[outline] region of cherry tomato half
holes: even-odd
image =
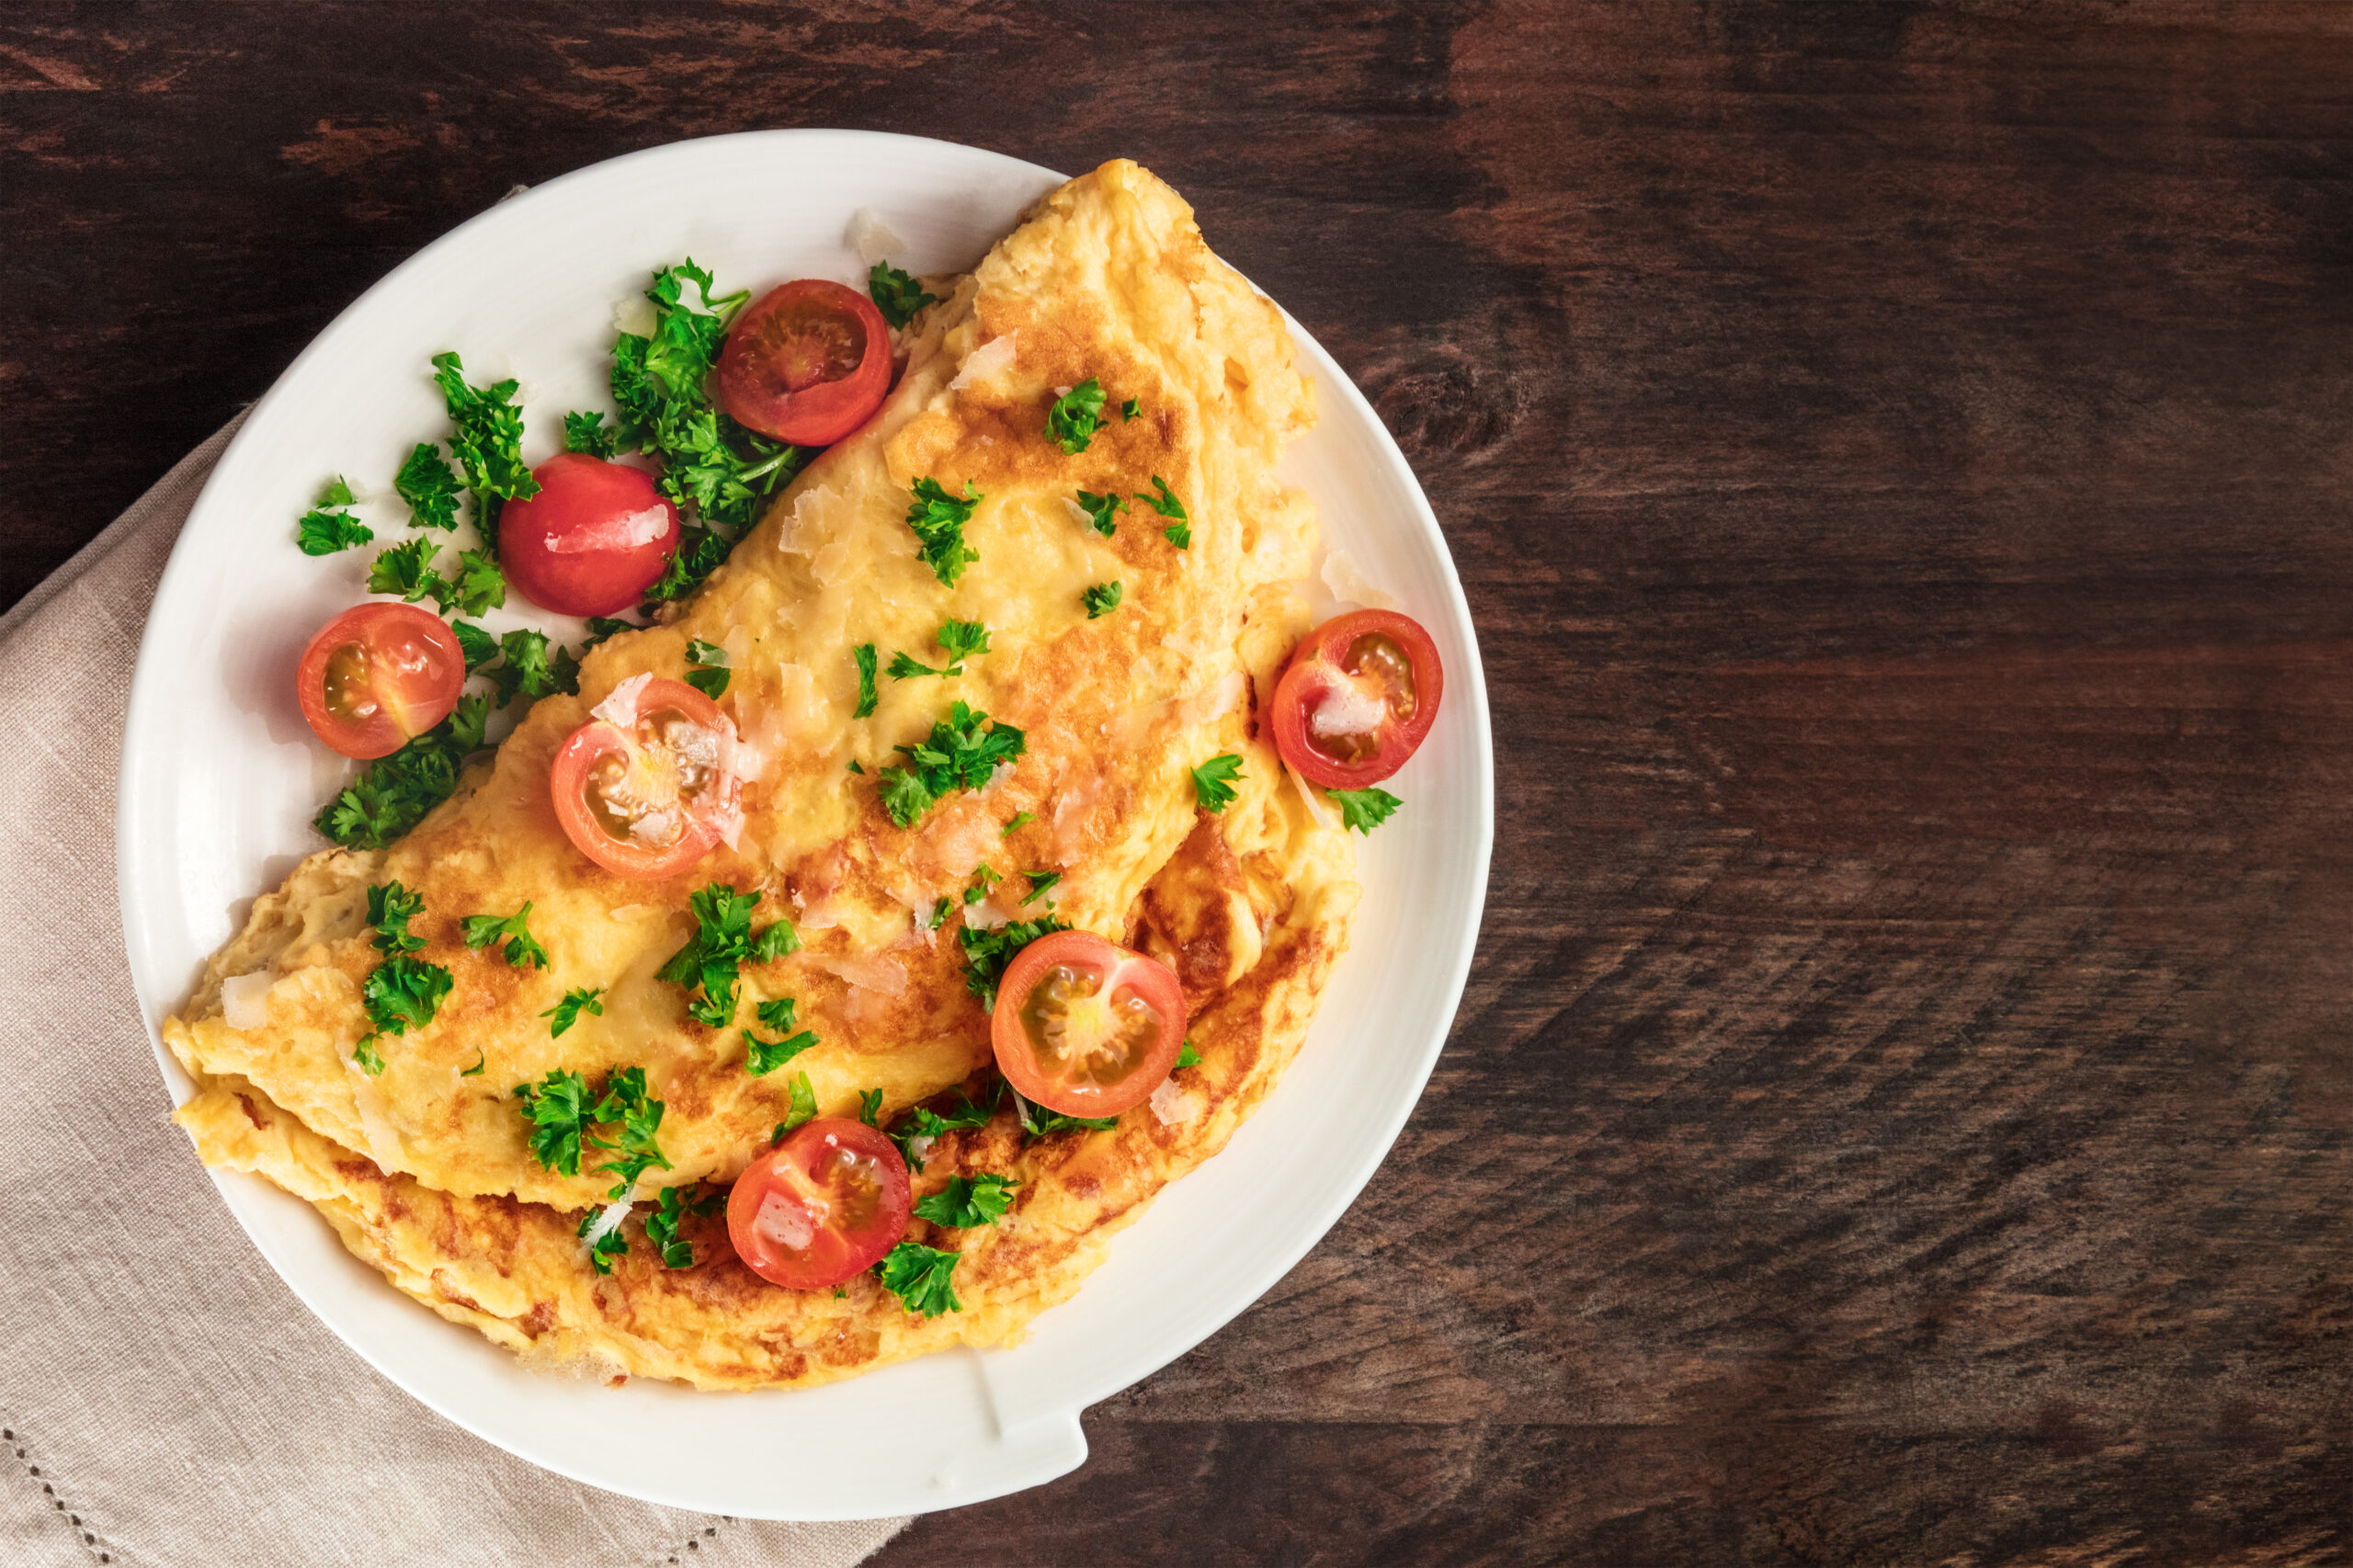
[[[682,522],[676,507],[657,493],[653,478],[642,470],[581,453],[564,453],[533,470],[539,494],[506,503],[498,518],[499,558],[510,584],[532,603],[563,615],[613,615],[638,602],[645,590],[660,578],[679,544]]]
[[[632,722],[625,725],[597,716],[574,730],[558,750],[551,768],[551,790],[558,820],[576,848],[616,875],[642,880],[665,880],[697,864],[720,839],[722,819],[739,809],[740,783],[725,767],[725,751],[735,739],[733,727],[711,699],[680,682],[655,678],[638,690]]]
[[[466,676],[462,649],[447,622],[409,603],[373,602],[352,608],[328,623],[311,640],[297,667],[297,694],[306,720],[324,743],[341,755],[360,759],[381,758],[452,712]]]
[[[1085,930],[1051,933],[1024,948],[1004,972],[992,1020],[993,1045],[1000,1071],[1024,1097],[1062,1114],[1089,1118],[1114,1116],[1144,1101],[1167,1076],[1182,1047],[1188,1016],[1180,982],[1167,966]]]
[[[826,279],[801,279],[777,288],[747,308],[731,329],[717,366],[718,398],[727,414],[750,429],[795,445],[829,445],[856,429],[879,407],[888,389],[892,366],[891,335],[878,310],[864,294]]]
[[[730,1192],[726,1214],[730,1236],[737,1255],[750,1269],[773,1284],[797,1290],[824,1289],[845,1282],[873,1265],[904,1235],[911,1211],[909,1172],[897,1148],[878,1130],[848,1119],[826,1118],[808,1122],[747,1166]]]
[[[1383,609],[1364,609],[1343,615],[1318,627],[1300,644],[1274,691],[1271,715],[1276,745],[1285,760],[1303,777],[1328,789],[1359,789],[1387,778],[1405,764],[1429,731],[1443,694],[1443,671],[1434,642],[1423,627],[1404,614]]]

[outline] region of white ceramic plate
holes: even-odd
[[[1292,324],[1320,388],[1322,423],[1285,466],[1317,502],[1330,537],[1436,635],[1449,676],[1446,703],[1427,744],[1391,785],[1406,805],[1362,846],[1363,903],[1356,936],[1298,1063],[1222,1154],[1167,1191],[1072,1301],[1045,1314],[1017,1349],[940,1354],[814,1391],[715,1395],[635,1379],[620,1391],[533,1376],[506,1352],[420,1308],[348,1255],[313,1210],[256,1176],[215,1173],[223,1199],[289,1286],[362,1357],[434,1410],[515,1454],[584,1482],[664,1504],[742,1517],[840,1519],[959,1506],[1043,1483],[1083,1462],[1082,1409],[1156,1370],[1234,1317],[1293,1266],[1344,1211],[1387,1152],[1424,1085],[1457,1008],[1481,917],[1492,837],[1492,762],[1483,682],[1459,580],[1426,498],[1378,418],[1336,364]],[[241,926],[252,897],[322,845],[308,820],[350,769],[310,737],[287,676],[310,632],[364,595],[367,550],[315,561],[294,549],[291,527],[324,478],[339,471],[378,498],[362,508],[386,542],[407,537],[389,481],[407,449],[446,425],[426,359],[454,347],[476,383],[512,373],[524,382],[528,455],[559,451],[563,410],[610,406],[603,383],[616,311],[657,267],[691,255],[731,289],[820,275],[862,285],[864,269],[843,238],[852,213],[873,206],[906,243],[898,263],[922,272],[968,268],[1059,175],[956,144],[860,131],[756,132],[664,146],[585,169],[499,205],[427,247],[371,289],[313,343],[256,407],[199,497],[161,582],[133,681],[119,790],[119,884],[131,971],[151,1031],[187,996],[207,956]],[[176,1102],[191,1086],[158,1040],[157,1060]],[[577,624],[507,612],[492,626]]]

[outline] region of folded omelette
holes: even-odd
[[[578,695],[543,698],[450,799],[390,849],[315,854],[255,908],[164,1036],[199,1088],[178,1115],[208,1164],[257,1172],[316,1206],[352,1251],[419,1301],[538,1362],[726,1388],[815,1383],[953,1343],[1003,1344],[1074,1290],[1160,1187],[1220,1150],[1295,1054],[1347,934],[1358,891],[1347,836],[1305,801],[1253,722],[1308,619],[1295,590],[1317,543],[1312,506],[1272,474],[1283,448],[1313,425],[1313,396],[1277,310],[1208,250],[1185,202],[1146,170],[1117,161],[1057,189],[912,324],[902,380],[870,425],[821,455],[669,623],[613,637],[584,656]],[[958,1311],[925,1319],[864,1274],[838,1293],[776,1288],[736,1261],[722,1218],[688,1212],[692,1264],[672,1268],[642,1239],[600,1275],[578,1233],[583,1211],[605,1204],[605,1176],[554,1173],[531,1156],[514,1090],[563,1068],[587,1079],[642,1068],[667,1161],[635,1190],[731,1182],[790,1113],[790,1073],[751,1074],[740,1031],[758,1002],[791,996],[820,1042],[797,1057],[822,1115],[892,1117],[940,1096],[985,1097],[995,1083],[988,1017],[973,994],[958,934],[1041,910],[1165,960],[1183,981],[1199,1062],[1108,1130],[1028,1134],[1013,1109],[938,1138],[912,1171],[917,1197],[983,1171],[1015,1177],[1012,1208],[995,1224],[951,1232],[915,1220],[908,1238],[955,1251]],[[747,756],[741,831],[684,877],[652,883],[612,877],[574,850],[555,819],[547,781],[555,748],[625,680],[681,676],[690,640],[724,646],[734,672],[722,699]],[[711,881],[760,895],[759,920],[790,919],[800,949],[743,969],[737,1028],[707,1028],[658,970],[697,930],[688,896]],[[423,899],[410,930],[455,983],[430,1025],[381,1042],[381,1074],[356,1066],[372,949],[367,890],[395,880]],[[982,790],[954,793],[904,829],[881,806],[876,775],[959,702],[1026,732],[1027,749]],[[873,712],[859,718],[858,646],[928,659],[948,618],[985,622],[993,642],[959,675],[881,681]],[[905,519],[920,479],[982,497],[963,534],[978,559],[943,586]],[[1073,493],[1148,494],[1158,480],[1190,512],[1189,549],[1131,511],[1108,539],[1090,527]],[[518,969],[460,940],[462,917],[529,904],[548,965]],[[1091,377],[1116,411],[1083,453],[1069,455],[1046,432],[1056,397]],[[1189,769],[1222,753],[1243,758],[1236,799],[1215,815],[1198,806]],[[577,987],[601,988],[604,1010],[553,1036],[545,1013]],[[1090,619],[1086,589],[1121,582],[1117,609]],[[267,1001],[224,1017],[222,983]],[[981,867],[1005,880],[967,903]],[[1021,901],[1052,872],[1051,904]]]

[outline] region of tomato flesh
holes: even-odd
[[[1443,690],[1443,673],[1434,642],[1417,622],[1392,610],[1355,611],[1320,626],[1300,643],[1275,690],[1270,716],[1277,747],[1287,762],[1306,778],[1330,789],[1365,788],[1394,774],[1416,750],[1433,723]]]
[[[445,719],[454,709],[466,675],[462,650],[450,628],[438,617],[413,605],[377,602],[354,607],[323,627],[308,644],[296,670],[297,696],[307,722],[325,744],[346,756],[369,760],[383,756]]]
[[[568,616],[614,615],[632,605],[661,577],[680,542],[681,520],[676,507],[658,494],[652,477],[641,469],[580,453],[564,453],[533,470],[539,494],[506,503],[498,519],[499,557],[510,585],[534,604]]]
[[[800,279],[773,290],[745,310],[732,327],[717,365],[718,400],[728,414],[749,429],[796,445],[831,445],[863,424],[880,405],[889,388],[892,357],[890,331],[867,296],[827,279]]]
[[[577,849],[612,873],[639,880],[663,880],[693,867],[718,843],[730,815],[740,813],[740,785],[724,763],[725,749],[735,739],[733,725],[710,698],[680,682],[655,679],[642,686],[626,726],[608,717],[593,717],[572,733],[558,750],[551,770],[551,791],[559,822]]]
[[[1050,934],[1025,948],[1005,972],[992,1020],[993,1043],[1000,1070],[1025,1098],[1066,1115],[1098,1118],[1119,1114],[1145,1100],[1166,1077],[1182,1046],[1187,1015],[1180,983],[1168,967],[1089,932],[1071,931]]]
[[[749,1165],[732,1188],[726,1209],[730,1238],[740,1259],[765,1280],[788,1289],[816,1290],[841,1284],[873,1265],[905,1233],[911,1213],[911,1183],[904,1159],[883,1133],[857,1120],[826,1117],[807,1123]]]

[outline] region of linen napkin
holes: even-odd
[[[13,1568],[198,1568],[210,1564],[407,1565],[847,1568],[904,1527],[905,1518],[806,1526],[715,1517],[622,1498],[540,1471],[447,1423],[383,1380],[309,1314],[235,1225],[176,1126],[131,991],[115,893],[114,800],[129,676],[158,575],[198,493],[236,426],[234,422],[187,459],[0,623],[0,915],[6,977],[0,986],[0,1558]]]

